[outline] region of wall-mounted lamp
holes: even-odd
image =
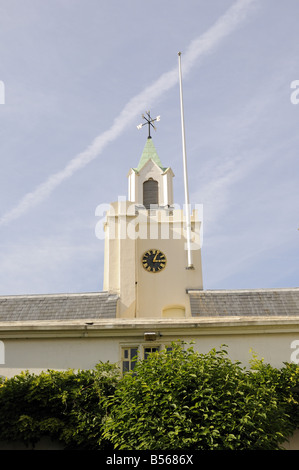
[[[160,336],[159,333],[155,332],[145,332],[144,335],[144,340],[147,341],[154,341]]]

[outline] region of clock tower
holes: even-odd
[[[193,261],[191,269],[187,267],[187,246],[184,208],[180,208],[173,202],[173,170],[169,167],[163,167],[149,132],[138,166],[129,170],[128,177],[128,199],[121,198],[110,205],[104,226],[105,236],[104,289],[119,296],[117,317],[122,318],[145,318],[149,319],[190,317],[190,303],[187,289],[203,289],[201,258],[200,221],[196,209],[191,213],[191,245]]]

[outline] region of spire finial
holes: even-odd
[[[147,122],[142,123],[137,126],[137,129],[141,129],[144,125],[148,125],[148,139],[152,138],[151,137],[150,130],[152,126],[155,131],[156,129],[156,128],[153,124],[153,122],[158,121],[160,121],[160,116],[155,117],[157,118],[152,119],[150,115],[150,111],[147,111],[146,113],[146,117],[143,113],[142,116],[142,118]]]

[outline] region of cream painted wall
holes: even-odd
[[[274,367],[282,367],[284,362],[299,361],[298,348],[294,349],[294,341],[299,340],[299,332],[284,332],[274,329],[272,333],[264,332],[262,328],[250,334],[239,334],[234,327],[230,328],[226,327],[222,330],[215,325],[207,330],[195,327],[193,332],[171,327],[173,321],[162,320],[160,324],[150,323],[143,326],[131,324],[130,329],[127,323],[119,330],[113,328],[113,322],[107,323],[105,327],[92,326],[89,330],[82,327],[82,334],[74,333],[72,338],[69,332],[64,334],[60,331],[58,336],[48,337],[46,332],[32,333],[32,337],[22,338],[22,331],[18,332],[19,338],[5,337],[2,333],[2,339],[5,349],[5,363],[0,365],[0,375],[10,377],[24,370],[29,370],[37,373],[46,369],[65,370],[69,368],[80,369],[91,369],[98,361],[120,363],[121,357],[121,348],[125,346],[158,346],[162,347],[180,339],[190,343],[194,341],[193,348],[201,353],[206,353],[215,347],[217,349],[226,344],[229,356],[233,360],[240,361],[244,366],[248,366],[252,356],[251,350]],[[161,334],[154,342],[145,341],[144,336],[145,331],[155,331]]]
[[[28,339],[4,339],[6,358],[5,364],[0,365],[0,375],[10,377],[21,372],[23,370],[29,370],[34,373],[38,373],[44,370],[50,369],[59,370],[66,370],[70,368],[79,369],[90,369],[94,367],[96,363],[102,361],[104,362],[109,361],[116,364],[119,360],[119,356],[118,341],[112,339],[98,338],[32,338]]]
[[[122,317],[125,315],[129,318],[135,317],[135,310],[136,286],[135,282],[136,260],[136,241],[132,236],[128,236],[129,230],[134,234],[135,229],[134,225],[135,215],[135,206],[131,203],[127,201],[122,201],[111,204],[111,208],[106,217],[105,232],[105,249],[103,290],[113,293],[117,293],[120,297],[118,305],[118,316]]]

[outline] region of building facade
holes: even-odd
[[[182,340],[194,343],[194,348],[203,353],[226,344],[230,357],[247,365],[252,357],[252,351],[277,368],[285,363],[299,360],[299,288],[277,289],[208,291],[203,289],[203,282],[201,258],[201,221],[197,210],[193,210],[191,217],[191,231],[192,267],[187,265],[185,210],[175,204],[173,198],[173,170],[162,165],[152,139],[148,136],[137,167],[128,171],[128,198],[111,203],[104,223],[105,239],[104,282],[103,291],[94,293],[46,295],[0,296],[0,375],[10,377],[26,369],[36,373],[49,369],[81,369],[92,368],[98,361],[118,363],[123,371],[133,369],[136,351],[142,359],[152,351],[169,347],[173,341]]]

